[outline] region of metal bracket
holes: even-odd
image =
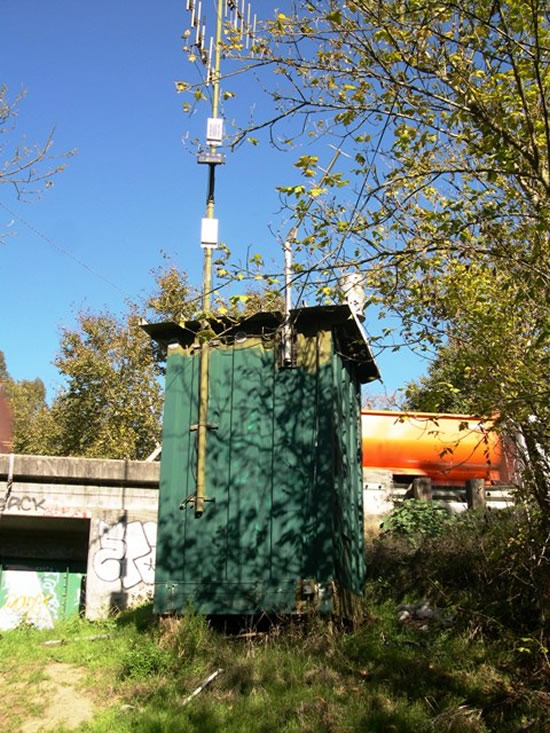
[[[195,503],[196,499],[196,494],[190,495],[180,503],[179,508],[180,510],[184,510],[188,505]],[[206,503],[215,503],[215,498],[206,498],[206,497],[202,500]]]
[[[200,152],[197,157],[197,161],[199,164],[220,165],[225,164],[226,160],[224,153],[210,152]]]
[[[209,430],[216,430],[220,427],[216,424],[208,423],[206,425],[206,429]],[[193,432],[198,430],[201,424],[197,423],[190,426],[190,431]]]

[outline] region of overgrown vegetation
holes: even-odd
[[[35,695],[45,665],[53,662],[83,665],[87,670],[85,691],[94,698],[98,709],[93,720],[80,728],[89,731],[340,731],[458,731],[515,730],[527,721],[544,721],[545,710],[536,693],[520,680],[522,656],[513,646],[469,638],[467,634],[438,628],[424,632],[398,624],[394,605],[388,602],[371,607],[365,624],[354,632],[334,628],[327,620],[313,619],[308,624],[273,627],[269,632],[229,638],[197,616],[173,620],[139,631],[131,625],[111,624],[111,639],[92,641],[71,640],[93,632],[87,623],[45,632],[24,629],[6,634],[6,654],[0,663],[5,681],[2,686],[4,705],[0,717],[4,730],[16,730],[25,719],[47,715],[47,703],[37,706]],[[183,701],[213,670],[224,669],[214,682],[184,707]],[[64,646],[48,648],[39,643],[52,634],[68,640]]]
[[[369,570],[376,596],[380,601],[390,597],[396,602],[413,595],[429,598],[433,603],[452,610],[456,617],[455,625],[462,630],[473,630],[484,638],[530,638],[529,655],[536,646],[545,658],[538,660],[544,667],[547,663],[545,645],[550,628],[548,624],[548,592],[550,577],[550,565],[546,553],[549,537],[545,534],[538,510],[522,506],[497,512],[483,511],[468,512],[442,521],[439,514],[418,512],[413,500],[402,503],[384,524],[385,531],[369,547]],[[404,518],[422,516],[422,522],[404,521]]]
[[[531,0],[466,0],[460,3],[437,0],[296,0],[274,16],[254,42],[252,59],[234,34],[227,34],[224,52],[241,60],[242,70],[254,67],[270,101],[235,139],[258,144],[264,130],[275,147],[296,151],[295,165],[302,177],[279,187],[290,217],[301,228],[295,243],[295,273],[303,293],[329,302],[341,297],[341,274],[354,272],[381,315],[391,315],[399,325],[393,334],[392,321],[383,323],[377,340],[371,310],[368,314],[369,335],[376,346],[397,349],[405,344],[437,359],[427,378],[408,388],[409,408],[462,411],[494,419],[495,428],[520,439],[515,447],[525,470],[524,484],[550,528],[550,403],[546,377],[550,355],[550,282],[546,265],[550,250],[550,20],[547,3]],[[344,153],[321,183],[320,167],[327,162],[326,144],[332,141]],[[223,266],[220,277],[257,277],[249,263],[243,267]],[[208,99],[196,77],[178,88],[195,99]],[[234,69],[222,83],[235,84]]]
[[[445,524],[445,532],[424,532],[422,526],[403,531],[397,523],[386,522],[386,532],[368,549],[370,574],[365,593],[363,622],[354,630],[317,617],[296,621],[271,619],[269,629],[247,622],[240,632],[211,624],[190,610],[181,618],[153,619],[150,605],[94,625],[77,619],[45,632],[24,628],[3,635],[1,665],[3,702],[0,727],[14,731],[26,720],[47,720],[47,702],[37,705],[38,688],[52,664],[73,664],[86,669],[84,688],[74,693],[91,696],[96,704],[93,720],[80,726],[81,731],[270,731],[457,731],[546,731],[548,722],[550,667],[547,655],[545,594],[549,584],[546,558],[532,557],[533,532],[539,531],[535,516],[504,511],[493,515],[470,513]],[[438,613],[425,620],[399,620],[399,603],[423,601]],[[188,696],[215,670],[222,670],[213,682],[187,703]],[[63,645],[43,646],[41,642],[53,638],[65,640]],[[85,640],[91,634],[101,638]]]

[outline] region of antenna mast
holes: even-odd
[[[223,17],[228,18],[232,33],[245,39],[247,48],[254,35],[257,17],[253,16],[253,24],[250,23],[251,9],[249,4],[245,7],[245,0],[241,0],[241,8],[237,0],[216,0],[216,24],[215,37],[211,37],[207,49],[206,42],[206,23],[202,16],[202,0],[186,0],[186,8],[191,14],[191,32],[186,32],[186,37],[192,36],[195,29],[195,37],[191,47],[186,48],[191,53],[196,52],[199,60],[206,68],[206,85],[212,85],[212,104],[211,117],[207,119],[206,149],[199,152],[197,162],[208,166],[208,178],[205,216],[201,223],[201,246],[203,250],[203,272],[202,309],[204,318],[208,320],[211,304],[212,282],[212,252],[218,245],[218,221],[215,217],[215,167],[225,163],[225,155],[216,150],[223,142],[223,119],[219,116],[220,72],[222,41]],[[197,428],[197,468],[196,491],[193,499],[195,506],[195,518],[202,516],[206,499],[205,492],[207,431],[213,427],[208,424],[209,387],[209,344],[207,339],[201,342],[199,381],[199,412]]]

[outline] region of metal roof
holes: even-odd
[[[364,383],[380,379],[380,373],[369,344],[365,330],[359,318],[346,304],[333,306],[318,306],[293,309],[290,314],[292,326],[297,332],[308,334],[329,330],[333,331],[339,352],[349,360],[355,362],[359,381]],[[224,316],[208,319],[208,328],[199,320],[186,321],[179,324],[174,322],[142,323],[142,327],[153,340],[165,346],[172,342],[179,342],[183,347],[188,347],[199,341],[202,335],[230,342],[236,334],[243,331],[248,335],[259,335],[272,338],[281,328],[284,321],[284,314],[276,310],[273,312],[261,312],[239,320],[235,320]]]

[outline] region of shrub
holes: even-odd
[[[121,677],[142,680],[148,678],[149,676],[162,674],[168,669],[171,659],[169,654],[158,646],[153,640],[147,640],[143,639],[134,643],[123,655],[121,661]]]
[[[420,544],[424,538],[440,536],[454,519],[443,506],[436,503],[414,499],[408,499],[395,508],[382,524],[382,534],[405,538],[414,545]]]

